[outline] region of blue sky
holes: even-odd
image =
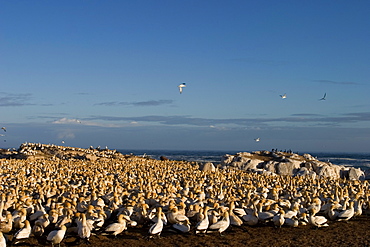
[[[87,1],[0,1],[0,124],[8,129],[0,138],[4,140],[2,147],[17,147],[24,141],[61,144],[62,140],[69,146],[87,147],[91,145],[122,149],[236,150],[291,149],[295,151],[370,152],[370,18],[368,1],[116,1]],[[181,95],[177,86],[184,81],[187,86]],[[326,93],[326,100],[319,100]],[[279,98],[286,93],[287,99]],[[253,141],[259,136],[260,142]]]

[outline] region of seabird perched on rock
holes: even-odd
[[[180,94],[182,93],[184,87],[186,87],[186,83],[182,83],[178,86]]]

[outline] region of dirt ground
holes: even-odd
[[[115,238],[110,236],[94,235],[90,238],[90,244],[81,242],[74,236],[67,236],[60,245],[63,246],[103,246],[101,247],[110,246],[128,246],[132,247],[145,246],[171,247],[174,246],[188,247],[241,246],[295,246],[299,247],[312,246],[370,246],[370,216],[362,216],[347,222],[329,222],[329,227],[317,229],[307,226],[299,226],[298,228],[282,227],[281,229],[275,228],[271,225],[264,225],[252,227],[247,226],[237,227],[231,227],[221,236],[218,234],[209,234],[205,236],[196,235],[192,232],[185,234],[181,234],[174,232],[169,228],[164,229],[161,238],[148,240],[145,238],[148,228],[131,228]],[[15,246],[52,246],[49,244],[32,238],[23,243],[18,244]]]

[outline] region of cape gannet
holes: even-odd
[[[164,223],[162,219],[162,208],[160,207],[158,207],[157,212],[156,222],[150,227],[149,232],[150,236],[148,237],[152,237],[156,236],[160,237],[161,231],[162,233]]]
[[[59,228],[61,229],[51,231],[48,235],[47,237],[47,241],[51,242],[52,246],[56,245],[57,243],[59,247],[65,235],[67,229],[65,225],[63,225]]]
[[[230,220],[228,211],[225,211],[223,214],[223,218],[215,223],[209,226],[209,229],[211,230],[218,231],[220,235],[230,226]],[[213,231],[207,231],[207,233],[209,233]]]
[[[324,95],[320,100],[326,100],[326,92]]]
[[[182,83],[178,86],[180,94],[182,93],[184,87],[186,87],[186,83]]]
[[[286,99],[287,97],[286,93],[282,95],[279,96],[283,99]]]

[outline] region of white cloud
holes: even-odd
[[[61,119],[56,120],[51,123],[56,124],[79,124],[80,122],[83,123],[80,120],[76,119],[61,118]]]
[[[103,127],[110,127],[114,128],[119,127],[124,127],[124,125],[114,124],[101,123],[99,122],[87,121],[76,119],[60,118],[60,119],[53,121],[52,124],[57,124],[76,125],[92,126]]]

